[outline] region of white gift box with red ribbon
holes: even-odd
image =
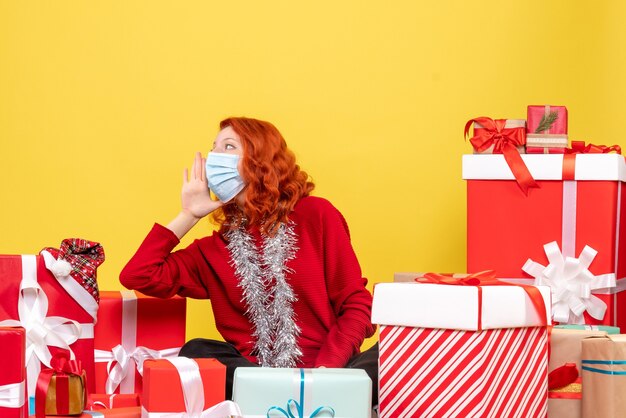
[[[499,277],[512,282],[543,284],[551,286],[553,320],[564,323],[585,323],[595,325],[614,325],[626,328],[626,274],[626,223],[624,219],[626,192],[626,164],[623,156],[616,154],[570,154],[526,155],[521,157],[539,186],[525,196],[517,190],[513,175],[501,155],[463,155],[463,177],[467,182],[467,236],[467,271],[472,272],[489,268],[497,271]]]
[[[379,410],[381,418],[404,416],[502,416],[545,417],[547,410],[547,395],[548,337],[546,325],[550,323],[549,316],[541,318],[523,287],[513,285],[471,286],[413,283],[380,283],[375,286],[372,313],[372,322],[380,325],[379,350]],[[549,312],[550,290],[542,285],[536,294],[545,309],[543,316]]]

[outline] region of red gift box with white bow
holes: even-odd
[[[215,359],[209,359],[205,358],[193,359],[182,357],[174,357],[165,359],[147,360],[145,368],[145,379],[142,394],[142,416],[146,418],[157,418],[168,416],[218,418],[233,416],[242,416],[239,407],[231,401],[225,401],[226,366]]]
[[[626,329],[626,275],[626,201],[626,164],[622,155],[603,153],[571,153],[562,155],[522,155],[524,162],[539,187],[530,189],[527,195],[521,192],[504,158],[498,155],[463,155],[463,177],[467,182],[467,272],[476,272],[486,269],[494,269],[500,277],[513,282],[524,282],[550,286],[552,290],[552,310],[553,320],[560,323],[584,323],[594,325],[613,325]]]
[[[94,296],[72,277],[71,268],[60,262],[48,251],[42,251],[41,255],[0,255],[0,326],[21,326],[25,328],[27,337],[26,349],[27,383],[29,396],[34,396],[36,383],[43,364],[49,368],[52,355],[61,350],[71,350],[72,356],[81,361],[87,375],[87,384],[89,389],[93,389],[94,358],[93,332],[98,308],[98,304]]]
[[[101,319],[95,327],[95,393],[120,394],[141,393],[142,385],[143,364],[145,360],[176,356],[185,341],[186,299],[178,296],[168,299],[155,298],[133,291],[126,290],[122,291],[101,291],[99,315]]]

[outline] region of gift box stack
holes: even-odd
[[[623,415],[626,404],[626,352],[625,340],[618,330],[626,326],[626,223],[623,219],[626,175],[626,164],[618,146],[595,145],[573,140],[570,147],[565,106],[528,106],[526,119],[494,119],[486,117],[472,118],[464,127],[475,152],[463,156],[463,177],[467,182],[467,273],[446,275],[430,273],[397,273],[393,282],[375,285],[372,320],[380,325],[380,418],[400,416],[445,416],[602,417]],[[538,299],[546,303],[543,312]]]
[[[30,414],[38,417],[74,415],[95,416],[114,416],[122,418],[139,418],[141,414],[143,365],[146,360],[176,357],[185,339],[186,302],[184,298],[158,299],[130,291],[99,291],[96,278],[97,267],[104,261],[104,252],[100,244],[80,239],[63,240],[59,249],[47,247],[37,255],[0,255],[0,350],[4,350],[0,362],[0,416],[25,418]],[[207,385],[213,396],[208,402],[223,401],[223,385]],[[152,388],[171,384],[171,377],[153,379]],[[170,401],[172,397],[167,395],[163,400]]]
[[[560,323],[626,326],[625,293],[620,291],[624,288],[626,273],[626,236],[623,215],[626,208],[622,203],[626,178],[626,165],[618,147],[577,144],[562,154],[537,155],[521,154],[509,144],[507,129],[499,129],[494,121],[493,131],[478,130],[470,140],[479,149],[495,142],[503,154],[463,155],[463,177],[467,182],[467,268],[470,273],[490,268],[497,271],[500,276],[515,281],[549,285],[553,294],[553,319]],[[565,107],[549,106],[554,110],[537,123],[544,126],[549,119],[555,124],[560,120],[567,120]],[[530,106],[528,110],[529,121],[536,112],[537,106]],[[567,132],[566,123],[558,133]]]
[[[546,415],[547,395],[548,336],[550,292],[546,286],[510,285],[499,280],[492,270],[472,275],[413,274],[412,282],[407,282],[407,274],[401,275],[395,283],[380,283],[375,286],[371,321],[380,325],[379,350],[379,412],[381,418],[412,416],[427,417],[456,416],[471,417],[494,416],[540,417]]]
[[[463,156],[463,177],[467,182],[467,272],[474,273],[493,268],[502,280],[514,284],[549,286],[551,294],[551,316],[555,324],[569,324],[555,327],[551,333],[549,410],[550,417],[577,417],[614,416],[626,399],[619,362],[625,363],[626,357],[618,352],[625,347],[623,337],[613,334],[626,326],[626,238],[625,210],[626,164],[619,146],[596,145],[574,140],[568,147],[567,109],[562,106],[528,106],[526,128],[507,128],[507,121],[478,118],[469,121],[464,132],[469,136],[469,126],[475,124],[471,140],[475,153]]]

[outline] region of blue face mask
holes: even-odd
[[[207,155],[206,164],[206,174],[210,190],[216,195],[219,200],[225,203],[234,198],[238,193],[242,191],[245,186],[244,182],[238,171],[238,164],[240,156],[231,154],[211,152]]]

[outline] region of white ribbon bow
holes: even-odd
[[[551,242],[543,246],[549,262],[547,267],[528,259],[521,269],[535,278],[535,285],[546,285],[551,288],[552,298],[552,316],[555,321],[572,324],[584,324],[583,312],[587,311],[591,317],[599,320],[603,319],[607,308],[606,303],[591,293],[594,290],[616,286],[616,279],[614,273],[605,274],[596,276],[587,269],[597,255],[597,251],[586,245],[578,258],[570,257],[564,257],[556,242]]]
[[[167,358],[176,368],[181,381],[186,412],[148,412],[142,406],[142,418],[223,418],[231,416],[241,416],[242,414],[238,405],[231,401],[224,401],[203,411],[205,399],[203,383],[197,363],[191,359],[183,357]]]
[[[4,385],[0,386],[0,407],[9,408],[19,408],[23,406],[25,401],[25,381],[22,382]]]
[[[149,349],[143,346],[135,347],[132,352],[127,352],[120,343],[110,351],[102,350],[95,350],[95,362],[107,362],[107,370],[108,376],[105,385],[105,393],[112,394],[122,382],[128,379],[134,378],[134,374],[135,366],[140,375],[143,375],[143,364],[145,360],[152,359],[157,359],[176,356],[180,350],[180,347],[160,350]],[[132,388],[134,391],[134,379],[132,379]]]
[[[83,336],[83,327],[76,321],[57,316],[47,316],[48,308],[48,299],[45,293],[37,281],[37,268],[36,255],[22,255],[22,277],[18,299],[18,320],[5,320],[0,322],[0,326],[23,327],[26,333],[26,346],[25,359],[27,367],[27,380],[34,383],[28,386],[29,395],[34,396],[37,378],[41,369],[41,362],[49,368],[52,355],[48,346],[58,347],[69,351],[72,359],[76,357],[69,346]]]

